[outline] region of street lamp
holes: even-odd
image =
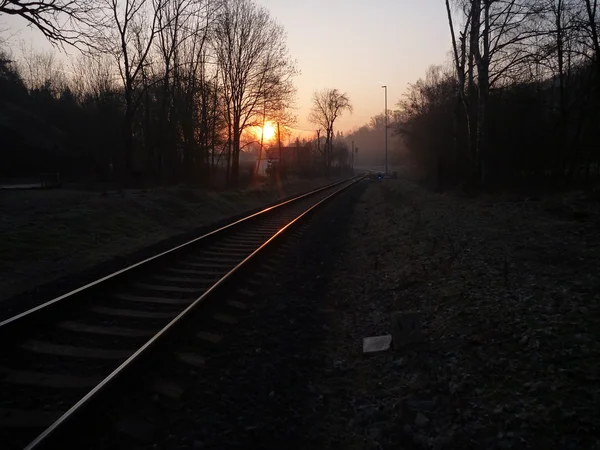
[[[387,86],[383,84],[382,88],[384,88],[385,92],[385,174],[389,173],[388,172],[388,131],[387,133],[388,125],[387,104]]]

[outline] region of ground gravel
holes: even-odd
[[[352,244],[335,269],[326,299],[339,312],[329,344],[331,358],[338,358],[351,374],[338,380],[347,386],[330,420],[343,438],[343,448],[484,448],[584,449],[600,448],[599,397],[600,278],[597,269],[600,258],[600,197],[591,193],[570,193],[543,198],[513,199],[485,196],[470,200],[450,194],[432,194],[405,180],[388,180],[370,186],[354,213],[348,238]],[[419,310],[422,318],[425,343],[365,359],[360,353],[361,337],[390,333],[389,314],[398,310]],[[338,417],[341,411],[348,420],[347,425]]]
[[[330,331],[330,311],[323,307],[328,281],[336,261],[346,246],[345,234],[355,204],[367,185],[363,182],[351,188],[316,212],[312,217],[284,239],[285,245],[269,257],[252,278],[262,281],[260,285],[253,285],[254,296],[229,294],[222,300],[241,300],[247,308],[236,312],[226,308],[221,311],[235,316],[238,321],[235,325],[219,324],[209,319],[214,312],[220,312],[219,302],[213,302],[198,321],[192,335],[178,345],[202,356],[206,362],[200,370],[179,364],[158,363],[147,376],[179,381],[187,387],[180,400],[173,402],[160,400],[143,388],[135,388],[104,412],[102,435],[94,438],[95,442],[82,444],[78,448],[224,449],[279,448],[283,445],[294,448],[325,447],[329,442],[328,429],[319,425],[333,413],[330,409],[335,393],[322,384],[321,376],[339,369],[329,364],[327,349],[322,345]],[[199,330],[224,335],[224,341],[214,345],[196,340],[193,335]],[[111,433],[107,425],[113,416],[117,419],[119,432]],[[140,421],[145,423],[140,438],[134,437]],[[250,280],[246,278],[241,287],[245,287]]]
[[[336,261],[343,252],[347,243],[344,236],[356,201],[367,185],[361,183],[336,199],[316,214],[299,241],[278,260],[267,281],[252,302],[252,309],[240,324],[228,329],[226,343],[216,357],[208,358],[206,367],[194,386],[187,392],[181,409],[185,414],[172,416],[164,434],[164,440],[152,444],[149,448],[209,448],[213,449],[279,448],[283,445],[293,448],[327,447],[330,439],[327,429],[322,427],[323,418],[336,412],[330,409],[335,393],[321,384],[321,375],[339,370],[329,362],[323,343],[330,332],[330,312],[322,306],[327,284]]]
[[[167,415],[154,442],[140,448],[199,449],[482,449],[600,449],[598,420],[600,355],[598,323],[600,282],[597,271],[600,248],[598,198],[588,194],[575,193],[541,199],[465,198],[449,194],[433,194],[403,179],[362,183],[318,214],[295,248],[287,252],[241,322],[227,332],[227,340],[207,361],[174,413]],[[399,310],[420,310],[424,342],[367,357],[361,353],[363,337],[390,333],[390,312]]]

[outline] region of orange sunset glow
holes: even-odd
[[[274,122],[266,121],[263,127],[257,126],[251,127],[251,133],[255,136],[256,140],[260,142],[262,136],[264,144],[268,143],[276,139],[277,126]]]

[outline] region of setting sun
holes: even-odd
[[[263,137],[264,141],[269,141],[274,139],[276,135],[276,125],[271,122],[265,122],[263,130]]]
[[[250,127],[248,131],[253,137],[257,142],[263,141],[266,144],[270,142],[275,140],[277,136],[277,126],[274,122],[266,121],[264,124],[264,128],[260,126],[254,126]]]

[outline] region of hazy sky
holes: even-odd
[[[307,121],[313,91],[325,88],[336,88],[349,94],[354,107],[354,113],[341,118],[336,128],[345,131],[363,124],[373,116],[384,112],[384,91],[380,86],[384,84],[388,85],[388,108],[392,109],[408,84],[423,76],[429,65],[444,63],[450,48],[450,39],[443,0],[256,0],[271,11],[272,15],[284,26],[288,34],[288,46],[291,54],[297,61],[301,74],[296,81],[298,92],[298,128],[311,130],[315,127]]]
[[[337,130],[348,131],[365,123],[371,116],[384,112],[384,90],[379,86],[388,84],[388,108],[393,109],[408,84],[423,76],[429,65],[443,63],[447,58],[450,42],[444,2],[439,0],[255,0],[266,7],[287,32],[290,55],[296,60],[301,73],[295,80],[298,89],[297,110],[298,121],[296,127],[302,130],[311,130],[315,128],[307,119],[313,91],[325,88],[336,88],[349,94],[354,107],[354,113],[340,118],[336,126]],[[34,46],[48,48],[48,43],[36,32],[23,31],[13,41],[20,39],[33,42]],[[0,29],[22,29],[23,22],[19,19],[2,17],[0,21]]]

